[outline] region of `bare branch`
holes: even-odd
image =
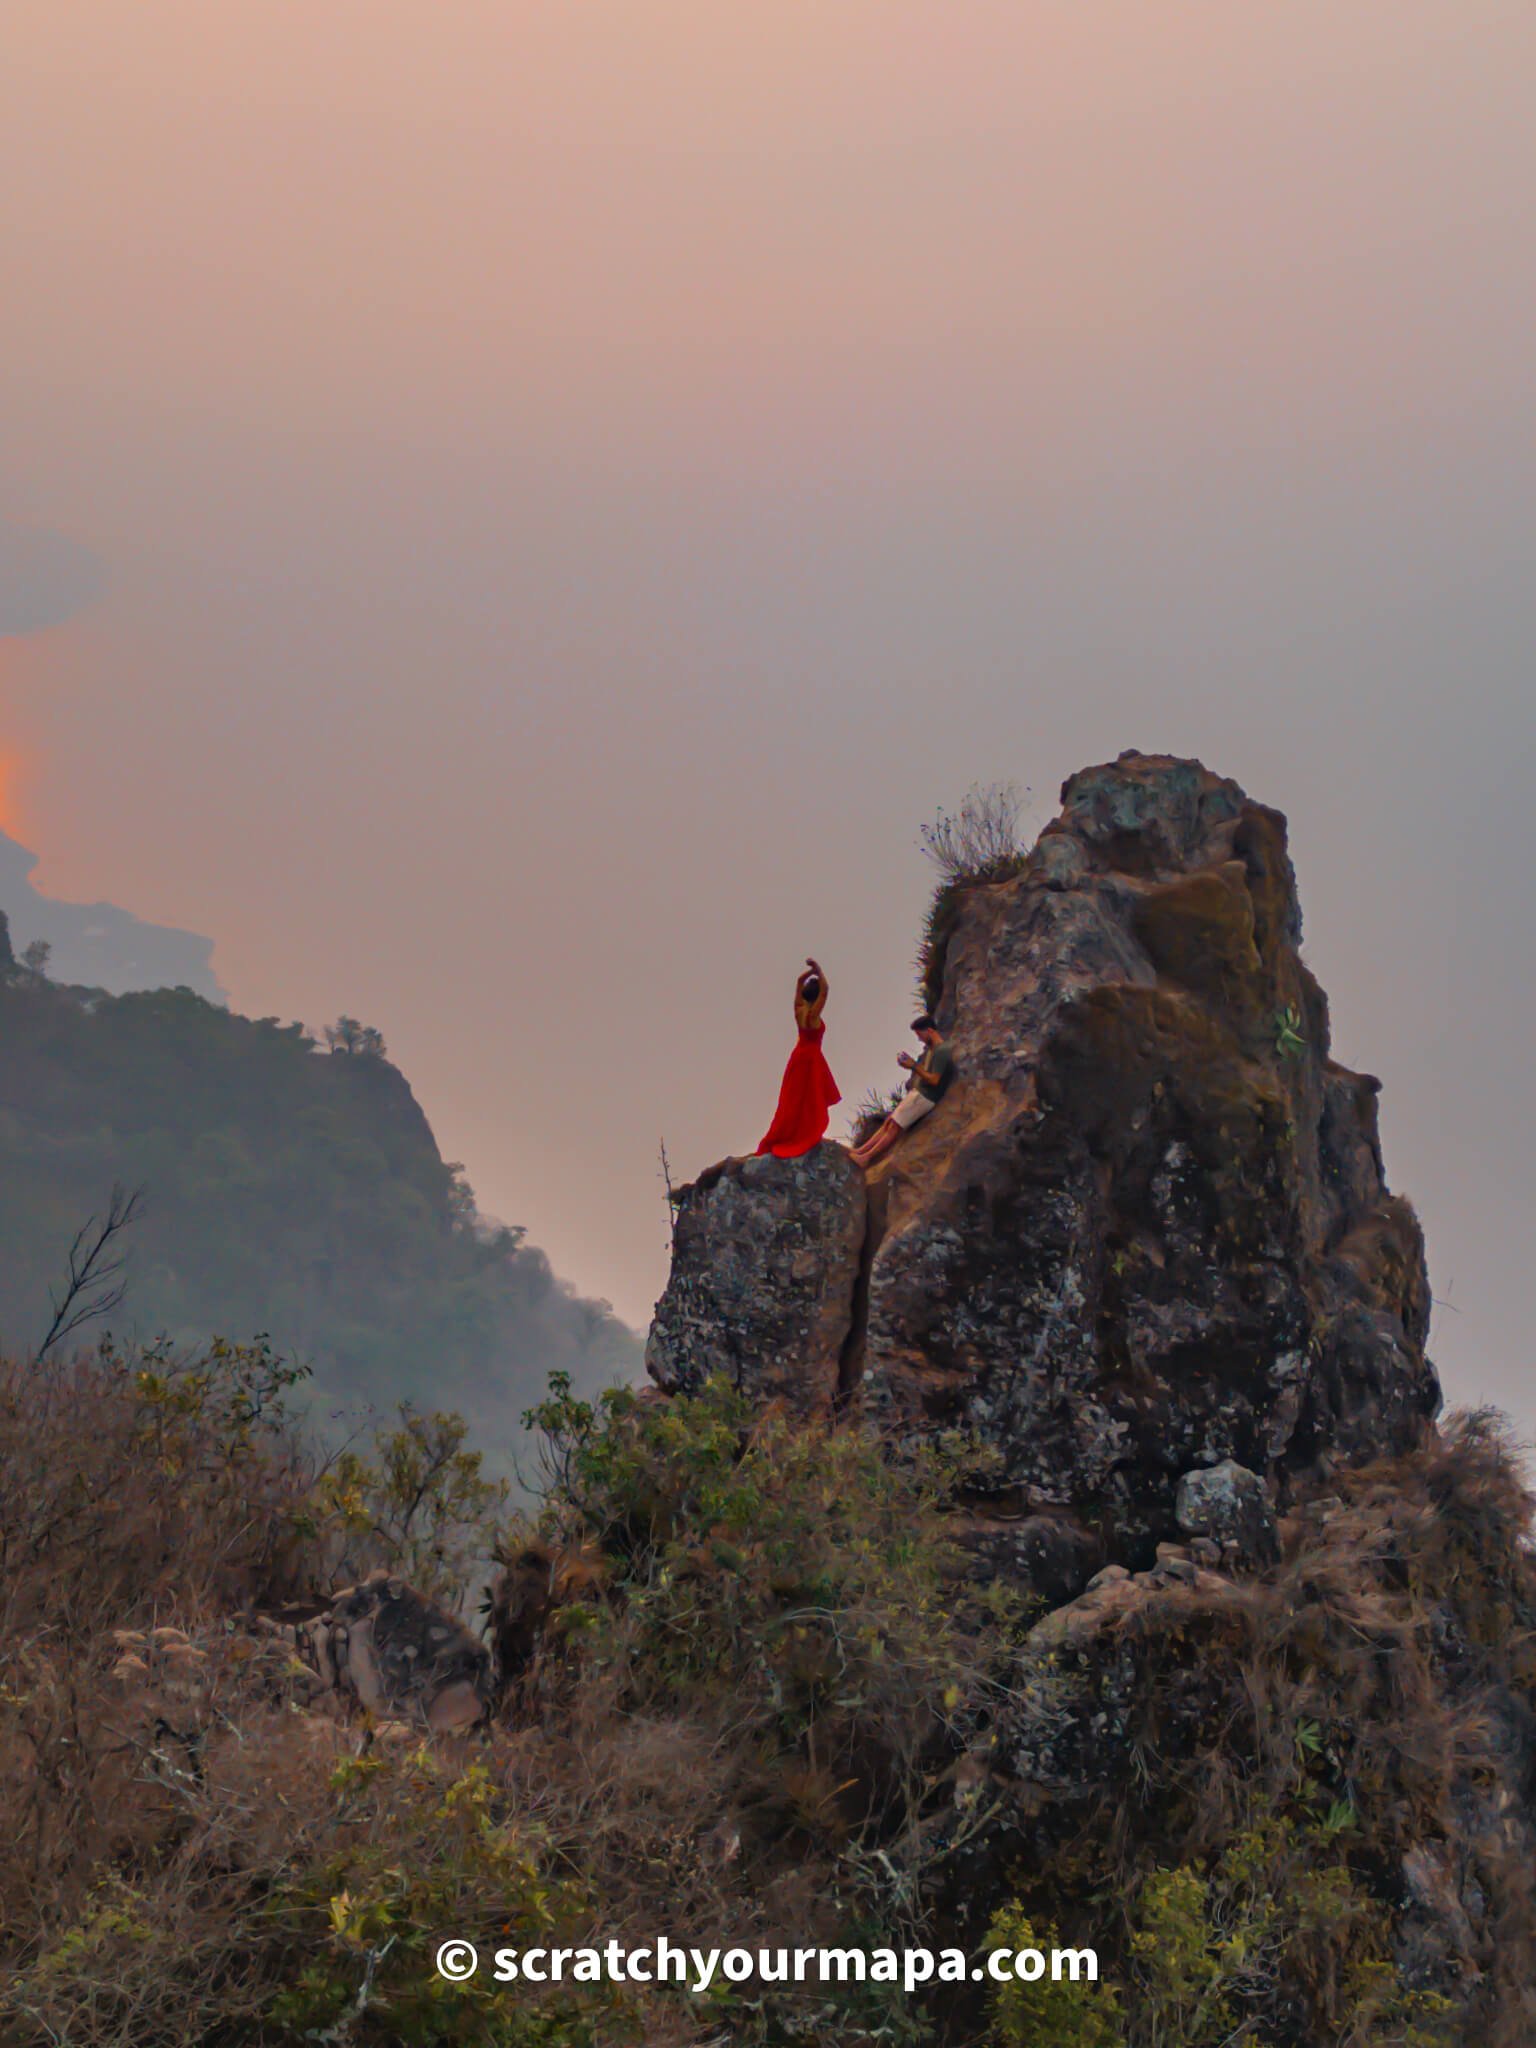
[[[121,1233],[140,1216],[144,1188],[128,1191],[114,1183],[105,1216],[99,1221],[93,1213],[76,1234],[68,1253],[66,1282],[60,1295],[49,1294],[54,1318],[33,1359],[40,1363],[54,1345],[59,1344],[91,1322],[111,1314],[126,1298],[126,1258],[118,1243]]]
[[[678,1196],[671,1176],[669,1161],[664,1138],[659,1141],[660,1168],[665,1186],[668,1209],[670,1241],[675,1248],[676,1242],[678,1207]]]

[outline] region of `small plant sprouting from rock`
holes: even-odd
[[[887,1091],[871,1086],[857,1104],[850,1119],[850,1143],[855,1146],[863,1144],[881,1127],[900,1101],[905,1091],[900,1085]]]
[[[1000,880],[1017,871],[1025,856],[1019,840],[1023,798],[1014,783],[972,786],[963,799],[956,814],[940,808],[932,822],[920,828],[920,844],[925,855],[936,868],[943,886]]]
[[[1021,870],[1027,858],[1020,836],[1024,796],[1013,783],[971,787],[953,815],[941,808],[932,822],[919,830],[921,848],[940,876],[929,908],[917,961],[920,994],[925,1007],[934,1008],[941,994],[945,952],[956,921],[960,895],[968,888],[1006,880]]]
[[[1275,1047],[1277,1054],[1283,1058],[1299,1058],[1306,1047],[1306,1040],[1300,1028],[1304,1020],[1298,1007],[1293,1003],[1276,1010],[1274,1019]]]

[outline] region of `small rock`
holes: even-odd
[[[1274,1516],[1262,1478],[1228,1458],[1215,1465],[1185,1473],[1179,1482],[1175,1498],[1175,1518],[1187,1534],[1204,1536],[1220,1544],[1224,1557],[1245,1565],[1263,1565],[1274,1561],[1279,1552]]]
[[[1126,1567],[1117,1563],[1111,1563],[1100,1570],[1088,1581],[1085,1591],[1090,1593],[1112,1584],[1129,1579],[1130,1574]]]
[[[406,1720],[439,1733],[470,1726],[488,1714],[493,1689],[490,1652],[469,1630],[399,1578],[381,1570],[336,1596],[331,1608],[301,1631],[301,1647],[323,1686],[336,1700],[383,1718]]]
[[[1156,1546],[1156,1572],[1164,1576],[1192,1583],[1197,1574],[1197,1569],[1188,1549],[1183,1546],[1164,1542]]]

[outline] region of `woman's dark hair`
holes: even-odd
[[[803,1000],[813,1003],[817,1000],[821,992],[821,980],[816,974],[812,973],[806,975],[800,986]]]
[[[937,1029],[936,1021],[931,1013],[925,1011],[915,1018],[910,1027],[914,1032]]]

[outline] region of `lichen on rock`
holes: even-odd
[[[825,1141],[797,1159],[766,1155],[727,1159],[677,1192],[672,1271],[649,1335],[645,1361],[652,1378],[667,1392],[694,1392],[714,1373],[741,1389],[806,1412],[830,1402],[836,1391],[840,1356],[851,1330],[866,1214],[864,1178],[842,1147]]]
[[[1216,1465],[1197,1469],[1180,1479],[1175,1496],[1175,1514],[1180,1528],[1189,1536],[1210,1538],[1226,1561],[1248,1566],[1271,1563],[1279,1553],[1275,1519],[1261,1478],[1229,1458]]]

